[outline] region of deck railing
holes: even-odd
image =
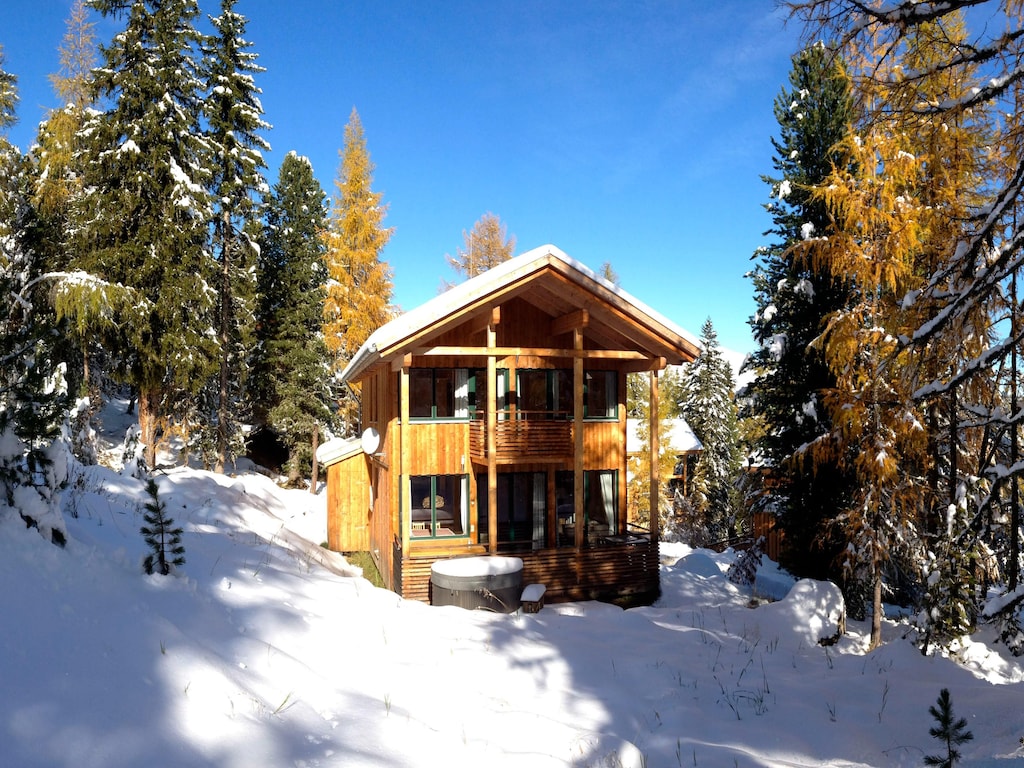
[[[573,451],[573,423],[558,412],[530,412],[518,411],[510,418],[503,413],[495,424],[495,460],[500,463],[525,460],[564,459],[571,456]],[[478,417],[470,423],[470,454],[474,459],[487,460],[487,426],[486,419]]]

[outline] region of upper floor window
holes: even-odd
[[[421,368],[409,370],[409,411],[411,419],[456,419],[469,417],[469,370],[457,368]]]
[[[585,390],[584,394],[585,408],[585,418],[594,419],[618,419],[618,375],[616,371],[600,370],[587,370],[585,374]]]
[[[517,374],[517,394],[519,411],[527,417],[561,418],[568,419],[573,418],[573,371],[566,369],[520,369]],[[616,371],[602,370],[585,370],[584,375],[584,419],[618,419],[618,375]]]

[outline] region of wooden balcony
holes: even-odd
[[[572,460],[574,446],[573,423],[558,412],[521,412],[514,413],[514,417],[497,420],[495,436],[495,459],[498,464],[507,464],[526,461],[535,462],[559,462]],[[486,418],[477,418],[470,423],[470,455],[474,461],[487,462]]]

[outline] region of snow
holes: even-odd
[[[459,558],[436,562],[432,567],[432,572],[453,577],[477,577],[505,575],[523,571],[523,561],[516,557],[490,556],[473,557]]]
[[[326,531],[324,494],[282,489],[262,474],[220,475],[181,467],[156,476],[168,513],[184,530],[186,562],[173,577],[141,574],[143,481],[102,468],[76,466],[75,492],[64,493],[68,546],[60,550],[15,519],[0,523],[0,647],[4,696],[0,698],[0,752],[4,766],[140,766],[449,766],[828,766],[848,768],[921,765],[923,755],[940,753],[928,711],[944,686],[976,738],[963,746],[963,768],[1019,765],[1024,758],[1024,666],[993,641],[988,627],[965,639],[960,661],[920,655],[907,624],[885,618],[883,647],[867,653],[868,623],[851,621],[834,646],[818,645],[835,627],[841,597],[832,584],[794,579],[766,560],[752,590],[735,585],[724,574],[736,555],[662,544],[662,597],[652,606],[626,610],[596,602],[547,605],[537,614],[500,614],[415,603],[373,586],[340,555],[321,548]]]

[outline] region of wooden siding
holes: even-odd
[[[409,424],[410,475],[457,475],[469,473],[469,421],[460,422],[413,422]]]
[[[343,552],[366,551],[370,546],[370,490],[366,455],[359,453],[333,465],[328,471],[328,498],[334,500],[335,508],[327,517],[327,542],[330,549]]]
[[[545,600],[549,602],[562,602],[574,600],[607,599],[635,596],[655,597],[660,588],[658,543],[643,539],[635,543],[608,545],[583,549],[578,552],[568,548],[519,553],[515,555],[524,561],[523,584],[540,583],[546,586]],[[399,549],[395,556],[400,562],[400,588],[396,589],[404,598],[430,602],[430,584],[431,566],[436,561],[469,554],[483,554],[483,548],[473,548],[469,551],[444,553],[433,550],[413,551],[408,559],[401,560]]]

